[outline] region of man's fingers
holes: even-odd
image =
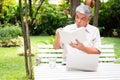
[[[71,46],[74,48],[78,47],[76,46],[78,45],[71,42],[70,45]]]
[[[76,38],[77,45],[80,44],[80,43]]]

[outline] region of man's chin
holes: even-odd
[[[81,25],[77,25],[78,28],[83,26],[81,26]]]

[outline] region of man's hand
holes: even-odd
[[[71,42],[70,45],[71,46],[74,48],[76,48],[80,50],[82,50],[86,47],[84,45],[77,40],[76,39],[76,43]]]
[[[56,35],[60,33],[58,32],[64,28],[61,27],[56,30]]]
[[[76,43],[72,43],[71,41],[70,46],[72,46],[72,47],[85,52],[89,54],[100,54],[100,51],[98,49],[94,48],[92,48],[84,46],[85,45],[81,43],[77,40],[76,39]]]

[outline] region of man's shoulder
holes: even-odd
[[[70,24],[66,26],[65,25],[64,29],[71,29],[76,27],[76,25],[74,24]]]
[[[73,27],[77,25],[74,24],[70,24],[66,26],[64,27]]]
[[[93,29],[97,29],[99,28],[90,24],[89,23],[87,27]]]
[[[95,26],[88,24],[87,26],[87,30],[92,31],[92,32],[95,31],[99,31],[99,29]]]

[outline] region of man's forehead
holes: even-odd
[[[87,17],[87,15],[79,12],[76,12],[76,16]]]

